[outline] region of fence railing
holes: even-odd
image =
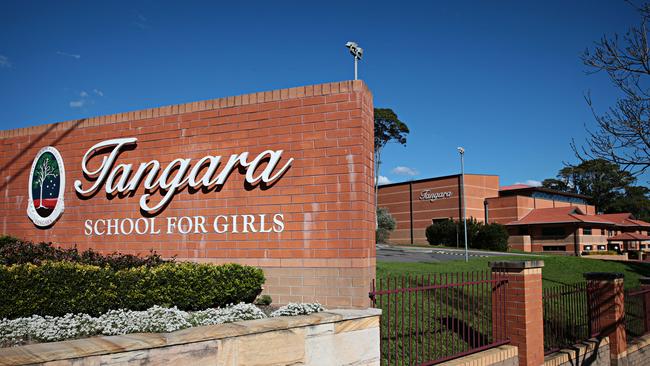
[[[650,289],[636,289],[634,290],[626,291],[624,297],[625,321],[625,327],[627,338],[634,338],[639,337],[650,331]]]
[[[566,284],[543,289],[544,346],[545,353],[548,354],[556,351],[564,347],[569,347],[580,341],[588,339],[595,335],[597,331],[592,323],[590,314],[596,307],[590,305],[590,298],[586,281],[574,284]]]
[[[469,272],[428,275],[379,278],[377,282],[373,281],[370,296],[374,307],[382,309],[380,329],[381,333],[381,365],[430,365],[484,350],[489,348],[508,343],[505,334],[505,307],[492,306],[504,300],[507,293],[507,280],[489,272]]]

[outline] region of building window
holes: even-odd
[[[566,246],[543,246],[543,251],[566,251]]]
[[[583,228],[583,235],[592,235],[592,228],[588,227],[584,227],[586,228]]]
[[[541,231],[542,235],[543,236],[558,237],[562,237],[566,236],[565,228],[563,227],[543,227]]]
[[[585,251],[591,251],[592,249],[592,245],[585,245],[584,248]]]
[[[598,245],[598,250],[605,250],[607,249],[605,245]]]

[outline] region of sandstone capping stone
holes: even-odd
[[[493,269],[527,269],[540,268],[544,267],[544,260],[531,260],[529,261],[509,261],[489,262],[489,267]]]
[[[337,310],[330,310],[309,315],[285,317],[269,318],[190,328],[169,333],[143,333],[118,336],[103,336],[57,342],[35,344],[16,347],[0,348],[0,365],[19,365],[43,363],[52,361],[74,359],[85,357],[150,349],[202,342],[228,339],[255,334],[257,335],[269,332],[274,332],[312,326],[356,320],[366,320],[363,318],[373,318],[377,321],[363,322],[369,327],[377,326],[381,310],[371,308],[360,310],[353,309]],[[364,327],[356,326],[355,330]]]

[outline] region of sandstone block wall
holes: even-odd
[[[221,366],[256,365],[261,366],[284,365],[328,365],[380,365],[379,309],[361,310],[338,310],[304,316],[271,318],[233,323],[191,328],[171,333],[134,334],[121,336],[97,337],[0,349],[0,365],[29,365],[58,366],[97,365],[182,365]]]

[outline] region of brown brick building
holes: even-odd
[[[627,250],[650,249],[650,224],[633,218],[629,213],[597,215],[594,206],[587,204],[588,197],[580,195],[524,185],[499,186],[499,176],[489,175],[466,174],[464,190],[468,217],[484,222],[505,224],[510,234],[509,243],[512,248],[535,252],[566,252],[577,254],[587,251],[610,250]],[[437,220],[452,219],[457,220],[462,218],[461,175],[453,175],[380,186],[378,196],[379,207],[386,207],[397,221],[397,229],[391,234],[390,241],[396,244],[426,243],[425,228]],[[460,245],[464,239],[459,234]]]

